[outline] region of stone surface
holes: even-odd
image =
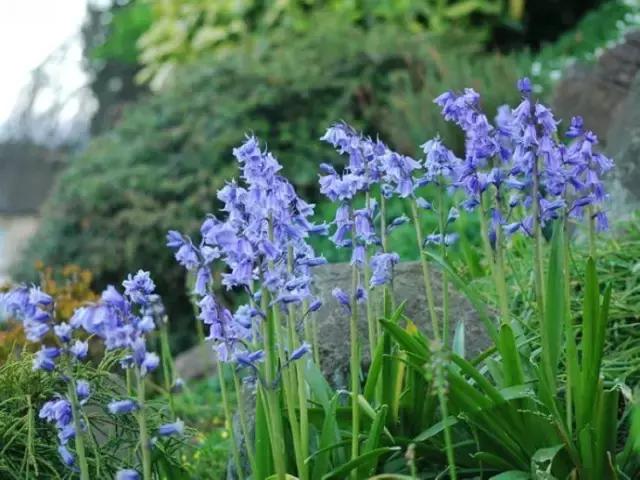
[[[322,370],[329,381],[336,386],[341,387],[346,385],[350,351],[349,344],[349,318],[343,309],[331,295],[332,288],[339,287],[349,292],[351,283],[351,270],[349,264],[330,264],[317,268],[314,272],[315,286],[325,305],[316,313],[321,365]],[[396,302],[406,301],[404,312],[405,316],[413,321],[421,332],[431,336],[431,323],[428,315],[421,267],[419,262],[402,262],[395,267],[393,291]],[[450,338],[452,338],[456,325],[461,321],[465,326],[465,348],[468,357],[478,353],[490,345],[489,338],[476,312],[467,299],[450,286]],[[360,310],[359,327],[363,360],[365,364],[369,364],[368,337],[367,322],[363,306]],[[431,270],[437,311],[441,315],[442,284],[440,275],[433,266]],[[373,296],[381,294],[374,292]]]
[[[345,387],[349,363],[350,347],[349,317],[333,297],[331,292],[337,286],[348,292],[351,287],[351,267],[347,264],[329,264],[314,269],[315,287],[319,296],[323,301],[323,306],[316,314],[317,327],[320,352],[321,368],[327,379],[336,387]],[[396,266],[393,287],[394,297],[398,303],[406,301],[404,312],[406,318],[411,319],[422,333],[431,336],[431,325],[427,310],[421,266],[419,262],[403,262]],[[450,338],[452,338],[457,324],[462,321],[465,326],[465,348],[468,357],[478,353],[491,345],[485,329],[470,302],[450,285]],[[215,362],[211,347],[208,343],[188,350],[177,356],[175,362],[178,375],[185,380],[200,378],[215,373]],[[366,366],[370,360],[368,345],[368,330],[364,305],[360,310],[359,327],[363,362]],[[433,286],[437,312],[441,314],[442,283],[440,275],[436,268],[432,267]],[[380,302],[380,291],[372,293],[372,300]]]
[[[175,359],[175,366],[177,375],[184,380],[188,380],[197,379],[212,375],[216,373],[216,365],[214,353],[212,349],[211,343],[207,341],[204,344],[198,345],[177,355]]]
[[[350,347],[349,317],[333,297],[331,293],[336,286],[349,292],[351,284],[351,266],[343,263],[326,265],[314,269],[315,286],[319,296],[324,302],[322,308],[316,313],[321,365],[324,375],[335,388],[345,388],[348,374]],[[394,297],[397,302],[406,301],[404,312],[424,334],[430,335],[432,329],[427,311],[421,265],[417,262],[405,262],[396,266],[393,287]],[[490,346],[490,341],[478,316],[468,300],[450,286],[451,339],[458,321],[465,325],[465,349],[469,356],[476,354]],[[245,382],[243,396],[249,429],[248,434],[253,442],[255,418],[255,384]],[[359,322],[360,340],[363,362],[366,366],[369,362],[367,319],[362,307]],[[244,436],[236,413],[232,426],[237,444],[241,454],[241,467],[247,471],[249,467],[244,446]],[[441,304],[442,286],[440,274],[432,267],[433,287],[437,305]],[[227,469],[227,480],[239,480],[233,459],[230,459]],[[180,363],[197,362],[202,352],[185,355]],[[185,379],[197,371],[200,372],[200,367],[190,369],[185,366],[181,374]],[[378,292],[374,292],[372,298],[375,302],[380,300]],[[437,306],[437,310],[441,315],[441,308]]]
[[[633,211],[640,203],[640,72],[633,83],[629,93],[619,106],[617,115],[613,121],[608,134],[609,141],[607,145],[607,152],[616,162],[614,177],[616,183],[612,192],[612,206],[617,217],[625,216]]]
[[[557,118],[565,119],[565,125],[573,115],[582,115],[588,128],[596,132],[603,143],[609,143],[608,133],[612,123],[617,118],[619,108],[629,92],[634,79],[640,68],[640,29],[627,34],[622,42],[612,48],[605,51],[599,58],[596,64],[590,66],[578,65],[570,67],[556,87],[553,104]]]

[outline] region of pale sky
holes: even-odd
[[[37,66],[59,46],[79,32],[85,15],[87,0],[0,0],[0,63],[2,67],[0,74],[0,124],[4,122],[11,112],[20,89],[28,80],[30,71]],[[66,84],[76,85],[83,80],[79,62],[73,61],[71,65],[65,67],[61,74]],[[80,47],[79,38],[75,37]]]

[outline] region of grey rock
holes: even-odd
[[[325,265],[314,269],[314,282],[318,295],[323,301],[323,306],[315,315],[318,334],[321,368],[328,381],[336,388],[345,388],[348,373],[350,350],[349,316],[332,296],[332,291],[336,286],[348,292],[351,287],[351,268],[349,264],[342,263]],[[405,262],[397,265],[394,272],[393,294],[397,302],[407,301],[404,308],[405,316],[413,321],[418,329],[430,337],[432,329],[427,310],[421,264],[417,262]],[[477,314],[467,299],[450,286],[450,338],[452,338],[457,324],[463,322],[465,329],[465,350],[470,357],[489,347],[491,343]],[[255,384],[245,382],[243,396],[247,418],[249,442],[253,443],[255,419]],[[361,307],[358,326],[363,365],[371,362],[368,346],[368,328],[365,310]],[[237,413],[232,421],[236,443],[241,454],[241,468],[248,472],[249,466],[239,417]],[[440,273],[433,266],[431,270],[433,287],[438,313],[441,314],[442,282]],[[227,469],[227,480],[239,479],[233,459],[230,459]],[[381,295],[374,291],[371,300],[378,303]]]
[[[568,69],[556,87],[553,103],[554,110],[558,118],[564,119],[567,124],[571,116],[579,115],[583,117],[588,128],[596,132],[604,144],[609,143],[608,133],[613,122],[618,116],[618,111],[630,90],[634,79],[640,68],[640,29],[627,34],[622,42],[604,52],[594,65],[588,66],[576,64]]]
[[[175,361],[176,375],[184,380],[190,380],[197,379],[212,375],[216,373],[216,367],[215,356],[210,342],[207,341],[202,344],[195,346],[190,349],[183,352],[176,356]]]
[[[612,190],[612,207],[616,216],[623,217],[634,210],[633,206],[637,207],[640,202],[640,74],[638,74],[626,98],[622,101],[617,114],[608,133],[607,153],[613,158],[616,164],[614,175],[614,184]]]
[[[330,264],[314,269],[315,287],[324,303],[316,316],[321,366],[323,372],[328,380],[337,387],[344,387],[346,383],[350,352],[350,343],[349,316],[332,296],[332,291],[336,286],[348,292],[351,287],[351,267],[347,264]],[[419,262],[402,262],[395,267],[394,275],[393,294],[397,303],[405,301],[404,313],[428,338],[432,338],[432,328],[428,313],[421,266]],[[450,338],[452,338],[457,324],[463,322],[465,330],[465,350],[468,356],[474,356],[490,346],[490,340],[476,312],[468,300],[450,285]],[[359,311],[359,336],[363,362],[366,366],[370,361],[367,321],[364,306]],[[439,272],[432,266],[431,273],[437,313],[441,315],[442,282]],[[371,300],[375,302],[382,301],[380,292],[373,292]]]

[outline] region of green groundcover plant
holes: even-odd
[[[461,128],[465,138],[464,156],[457,157],[438,136],[422,144],[424,156],[420,161],[392,150],[379,139],[367,138],[345,123],[333,124],[322,138],[347,159],[341,172],[327,162],[320,165],[320,192],[338,206],[330,224],[312,222],[314,206],[304,201],[281,173],[281,164],[253,135],[233,151],[242,173],[218,191],[222,214],[205,216],[198,241],[171,229],[166,242],[180,264],[193,274],[198,315],[216,352],[225,417],[231,418],[235,402],[238,428],[232,430],[232,470],[239,479],[415,479],[419,478],[582,479],[634,478],[640,471],[637,450],[638,415],[630,388],[606,376],[605,339],[610,319],[611,286],[599,283],[597,234],[609,228],[602,179],[614,163],[597,151],[597,137],[575,116],[561,132],[551,110],[532,98],[532,86],[527,78],[517,81],[521,99],[517,105],[500,107],[493,122],[483,113],[479,94],[473,89],[446,92],[435,99],[445,119]],[[116,355],[124,380],[123,392],[107,405],[114,419],[133,417],[138,441],[121,455],[117,479],[188,478],[189,472],[176,461],[167,472],[157,458],[185,433],[183,423],[173,416],[171,361],[161,307],[148,272],[139,272],[123,282],[124,295],[109,287],[97,303],[80,308],[67,325],[53,322],[50,296],[36,288],[18,287],[2,297],[2,304],[23,318],[28,340],[46,343],[34,358],[34,368],[48,372],[65,388],[41,407],[40,417],[56,425],[61,461],[85,479],[96,477],[98,465],[86,452],[95,428],[83,405],[91,391],[79,368],[84,350],[82,335],[94,336]],[[422,333],[403,312],[403,299],[393,297],[393,271],[400,257],[388,247],[395,228],[412,223],[420,256],[430,329]],[[315,318],[323,302],[337,301],[350,325],[350,388],[337,391],[322,377]],[[475,212],[497,299],[495,309],[458,275],[448,256],[456,241],[462,212]],[[349,291],[334,288],[332,300],[314,296],[313,269],[327,262],[307,242],[314,235],[327,235],[336,248],[349,251],[353,282]],[[465,354],[465,325],[456,322],[452,339],[449,291],[454,286],[468,296],[484,325],[493,346],[474,359]],[[170,422],[151,427],[158,416],[149,412],[145,392],[148,376],[161,362]],[[529,245],[528,295],[511,295],[509,251],[515,243]],[[573,236],[582,224],[589,240],[589,259],[577,279],[570,267]],[[213,293],[217,283],[244,296],[246,303],[231,312]],[[148,349],[150,332],[160,329],[161,358]],[[389,216],[388,202],[395,197],[406,205],[406,215]],[[360,360],[363,343],[372,351],[372,362],[365,371]],[[367,318],[368,336],[361,340],[357,327],[360,311]],[[442,295],[436,299],[432,269],[441,271]],[[437,226],[425,232],[421,217],[431,216]]]

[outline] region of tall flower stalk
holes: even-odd
[[[297,362],[311,349],[308,343],[300,343],[296,329],[297,321],[303,322],[313,306],[313,312],[321,305],[312,295],[310,268],[326,263],[324,258],[316,256],[305,240],[311,235],[326,232],[326,226],[312,224],[309,220],[314,208],[298,197],[290,183],[279,174],[281,167],[271,153],[261,150],[256,139],[250,136],[245,143],[233,151],[242,171],[242,185],[232,181],[219,191],[218,197],[227,216],[224,220],[208,215],[201,227],[202,240],[197,246],[185,235],[172,231],[167,235],[167,245],[175,251],[176,260],[189,270],[196,272],[195,293],[199,297],[200,319],[208,326],[219,361],[234,364],[256,376],[260,390],[259,395],[266,400],[271,447],[276,474],[282,480],[286,473],[284,438],[286,433],[280,406],[283,398],[295,454],[297,473],[302,480],[308,478],[308,468],[304,461],[309,448],[306,385]],[[250,301],[232,313],[217,302],[212,292],[213,282],[212,268],[216,262],[223,265],[222,285],[228,289],[242,289],[248,296]],[[305,305],[311,305],[305,313]]]

